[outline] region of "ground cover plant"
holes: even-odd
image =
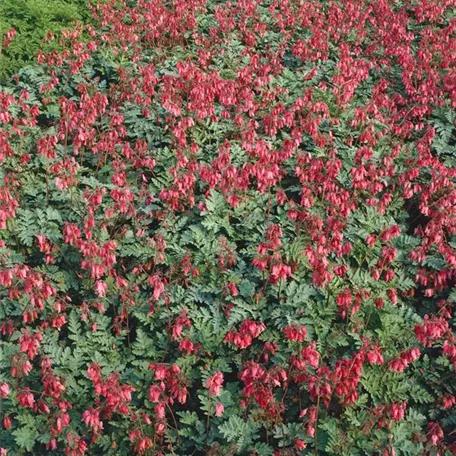
[[[93,9],[95,24],[84,31],[91,39],[81,40],[82,26],[62,35],[62,52],[41,53],[35,66],[25,68],[0,90],[0,401],[2,455],[379,455],[456,455],[456,355],[454,318],[456,251],[455,131],[456,83],[456,2],[452,0],[288,0],[254,1],[159,0],[111,1]]]
[[[0,0],[0,32],[5,33],[13,29],[16,35],[10,46],[4,48],[0,54],[0,81],[4,81],[9,77],[16,73],[23,67],[32,63],[38,51],[43,50],[49,52],[55,49],[60,49],[57,40],[48,40],[49,32],[56,33],[66,28],[73,28],[75,21],[88,22],[91,17],[86,0]]]

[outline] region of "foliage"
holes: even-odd
[[[93,14],[98,27],[72,31],[63,35],[62,53],[39,54],[39,65],[24,68],[0,92],[0,332],[1,454],[146,455],[455,455],[455,340],[456,196],[452,141],[456,97],[455,8],[452,0],[426,1],[312,0],[207,2],[203,0],[120,0],[99,4]]]
[[[45,39],[48,32],[58,33],[65,28],[72,28],[75,21],[87,22],[90,17],[90,11],[87,6],[86,0],[0,0],[0,15],[1,19],[0,30],[3,33],[11,29],[16,30],[17,36],[8,48],[4,48],[0,56],[0,78],[4,79],[16,73],[23,67],[34,62],[38,50],[49,52],[55,49],[62,50],[56,41],[46,42]]]

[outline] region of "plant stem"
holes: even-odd
[[[208,444],[209,432],[210,427],[211,403],[211,397],[209,393],[208,402],[208,408],[206,424],[206,434],[205,445],[207,448]]]
[[[318,419],[319,409],[320,397],[318,394],[317,401],[317,412],[315,421],[315,425],[314,444],[314,455],[317,456],[318,454]]]

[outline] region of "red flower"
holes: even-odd
[[[224,412],[224,407],[222,403],[218,402],[215,405],[215,416],[218,417],[222,416]]]
[[[286,338],[291,341],[303,342],[307,335],[307,331],[305,326],[297,325],[289,325],[291,326],[286,326],[282,331]]]
[[[103,428],[103,423],[100,419],[100,411],[92,408],[88,410],[87,410],[82,414],[82,418],[85,424],[90,427],[95,434],[99,433]]]
[[[4,382],[0,384],[0,395],[2,398],[6,398],[9,394],[10,392],[10,388],[8,383]]]
[[[35,399],[33,395],[28,387],[24,387],[17,395],[17,399],[19,403],[22,407],[25,407],[32,408],[35,402]]]
[[[393,421],[399,421],[403,419],[405,415],[405,410],[407,406],[408,405],[404,402],[400,403],[396,403],[392,404],[390,414],[391,412],[391,417]]]
[[[212,375],[214,376],[208,378],[205,385],[208,389],[210,394],[211,395],[216,397],[220,395],[220,391],[223,384],[223,374],[219,371]]]

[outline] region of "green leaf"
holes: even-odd
[[[18,446],[27,450],[28,451],[32,451],[33,448],[38,436],[38,430],[32,425],[31,427],[30,425],[18,429],[12,432],[15,437],[15,441]]]

